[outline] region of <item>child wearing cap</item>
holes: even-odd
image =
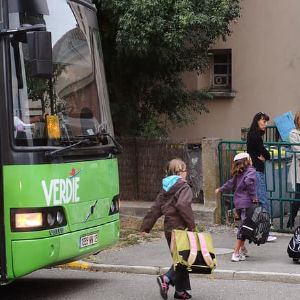
[[[222,187],[216,189],[215,193],[224,192],[228,192],[234,189],[234,199],[233,199],[235,207],[237,213],[240,217],[240,222],[237,235],[237,240],[235,246],[233,255],[231,260],[235,262],[243,261],[246,259],[247,251],[245,247],[245,239],[240,232],[242,224],[246,217],[247,210],[253,203],[257,202],[256,191],[256,171],[252,164],[251,158],[248,153],[243,152],[236,155],[233,162],[232,166],[231,171],[232,178],[227,181]]]

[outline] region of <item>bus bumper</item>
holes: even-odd
[[[94,253],[110,246],[117,242],[119,238],[119,219],[99,226],[93,227],[87,229],[47,238],[26,240],[12,241],[12,257],[14,277],[13,279],[30,273],[41,268],[59,264],[75,260]],[[80,245],[80,241],[81,237],[92,234],[98,233],[98,240],[96,244],[81,248]]]

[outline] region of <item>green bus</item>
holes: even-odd
[[[114,136],[105,77],[96,10],[91,0],[0,0],[0,97],[1,101],[0,120],[0,283],[4,284],[38,269],[76,260],[101,250],[115,243],[119,237],[119,181],[116,155],[121,152],[121,146],[115,141]]]

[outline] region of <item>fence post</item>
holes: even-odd
[[[219,187],[220,181],[219,167],[218,150],[218,146],[221,140],[220,138],[206,138],[202,140],[202,159],[203,181],[203,188],[204,202],[204,206],[211,209],[214,209],[214,217],[215,223],[221,223],[221,203],[220,196],[215,194],[215,189]]]

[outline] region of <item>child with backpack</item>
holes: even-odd
[[[171,238],[172,229],[187,229],[191,231],[195,230],[195,224],[194,217],[191,205],[193,197],[192,190],[186,181],[187,171],[186,163],[179,159],[173,159],[168,163],[166,171],[166,176],[162,181],[162,188],[149,212],[148,212],[144,218],[140,231],[143,232],[149,233],[159,217],[164,216],[164,226],[165,236],[170,248]],[[174,266],[172,266],[166,274],[157,277],[157,280],[162,298],[167,299],[168,295],[169,285],[175,286],[175,290],[174,299],[190,299],[191,295],[187,291],[191,289],[190,285],[189,274],[186,269],[182,269],[174,270]]]
[[[252,164],[251,158],[248,153],[243,152],[238,154],[234,157],[232,166],[231,171],[232,178],[227,181],[224,185],[216,190],[216,194],[220,192],[228,192],[234,189],[234,203],[236,212],[240,218],[240,222],[237,235],[237,240],[235,246],[231,261],[235,262],[244,261],[247,255],[247,250],[245,246],[245,237],[241,233],[241,228],[244,220],[246,219],[247,211],[252,205],[252,203],[257,203],[256,188],[256,171]]]

